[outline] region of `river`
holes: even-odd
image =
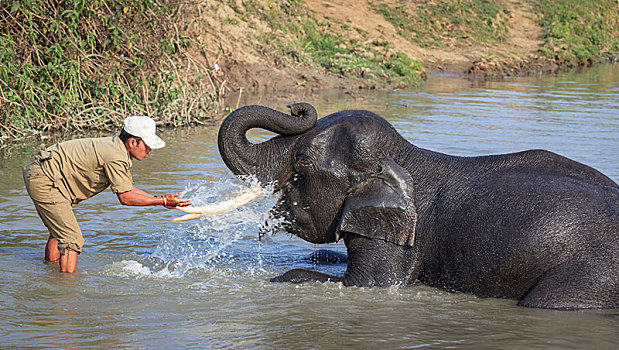
[[[341,275],[346,267],[344,263],[316,263],[309,257],[318,248],[346,252],[342,243],[317,247],[284,233],[269,235],[258,241],[259,227],[269,221],[268,210],[275,202],[273,195],[223,215],[180,223],[171,220],[182,212],[157,208],[122,207],[109,190],[78,205],[75,211],[86,241],[76,274],[60,274],[56,264],[42,262],[47,232],[36,213],[23,185],[21,168],[41,145],[58,141],[58,135],[46,140],[25,142],[0,149],[0,346],[11,348],[205,348],[308,349],[355,348],[584,349],[619,349],[619,310],[569,312],[521,308],[513,301],[450,293],[422,285],[386,288],[348,288],[336,283],[274,284],[267,280],[291,268],[304,267]],[[417,146],[455,155],[466,156],[503,153],[529,149],[547,149],[594,167],[619,182],[619,65],[601,65],[585,71],[554,76],[515,78],[499,81],[485,81],[449,76],[432,76],[424,87],[414,91],[326,93],[313,103],[321,116],[346,108],[369,109],[388,119],[403,136]],[[145,161],[133,161],[134,185],[153,194],[181,191],[199,204],[225,199],[245,186],[224,166],[215,145],[218,125],[162,131],[167,147],[154,151]],[[271,136],[267,133],[253,129],[251,139],[259,141]]]

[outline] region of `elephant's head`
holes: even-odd
[[[330,115],[316,122],[316,111],[310,104],[292,104],[290,116],[265,107],[251,106],[242,108],[229,115],[222,125],[219,135],[219,147],[224,162],[236,175],[249,174],[257,176],[261,182],[277,181],[276,189],[282,192],[274,211],[277,215],[285,217],[287,230],[305,240],[315,243],[328,243],[336,241],[348,232],[371,238],[378,238],[401,245],[413,246],[416,212],[413,200],[413,181],[408,171],[394,160],[405,155],[408,143],[382,118],[368,111],[344,111]],[[259,127],[281,134],[261,144],[251,144],[247,140],[244,133],[252,127]]]

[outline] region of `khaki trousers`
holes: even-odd
[[[23,170],[24,181],[28,192],[42,221],[49,231],[50,235],[58,240],[58,248],[61,254],[65,254],[67,248],[80,254],[84,243],[82,233],[74,214],[72,208],[70,201],[62,195],[51,179],[45,174],[38,160],[34,160],[31,164],[26,165]]]

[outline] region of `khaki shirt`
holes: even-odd
[[[132,176],[129,169],[132,165],[129,155],[122,141],[117,136],[111,137],[78,139],[62,142],[54,145],[41,152],[34,159],[39,161],[44,172],[59,189],[62,194],[74,205],[101,192],[111,185],[111,190],[115,193],[121,193],[133,190]]]

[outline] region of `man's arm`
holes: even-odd
[[[129,192],[135,192],[136,194],[140,194],[145,196],[153,198],[157,198],[156,196],[149,194],[146,192],[135,187],[133,187],[133,189]]]
[[[179,198],[181,193],[177,193],[167,194],[163,197],[156,197],[141,190],[135,187],[130,191],[116,193],[121,204],[129,206],[147,206],[162,205],[169,209],[179,206],[187,206],[191,204],[190,200],[181,198]]]

